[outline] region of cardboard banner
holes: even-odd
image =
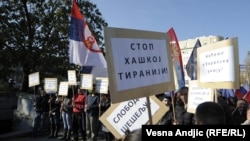
[[[36,73],[29,74],[29,87],[35,86],[40,84],[40,79],[39,72],[34,72]]]
[[[111,106],[99,119],[111,132],[114,136],[118,139],[122,138],[125,134],[126,130],[128,130],[133,131],[133,130],[141,128],[141,126],[148,123],[149,119],[148,113],[147,102],[147,101],[145,97],[143,98],[135,99],[119,103],[113,104]],[[150,103],[151,113],[153,124],[156,124],[166,112],[167,110],[168,112],[168,107],[162,103],[159,99],[154,96],[150,96]]]
[[[81,74],[81,78],[79,79],[81,79],[80,83],[80,87],[81,89],[92,90],[93,88],[93,75],[91,74]]]
[[[96,83],[95,82],[96,86],[96,91],[97,93],[108,94],[108,92],[109,82],[107,77],[97,77],[95,81]]]
[[[71,85],[77,85],[76,71],[74,70],[68,70],[68,84]]]
[[[208,101],[214,101],[214,89],[208,88],[200,88],[199,89],[197,80],[191,80],[193,81],[189,81],[189,87],[188,96],[188,100],[187,111],[191,113],[195,113],[195,111],[198,105],[201,103]]]
[[[238,44],[238,38],[233,38],[207,45],[197,49],[198,60],[197,61],[198,83],[199,87],[208,88],[218,88],[233,89],[238,88],[240,87],[239,76],[239,65]]]
[[[169,91],[175,90],[171,57],[170,53],[169,40],[168,36],[164,33],[148,31],[135,30],[129,29],[124,29],[107,27],[104,29],[106,49],[108,53],[106,55],[108,66],[108,74],[109,78],[111,99],[112,103],[115,103],[137,98],[144,97],[157,94],[162,93]]]
[[[68,94],[68,85],[69,87],[68,82],[60,82],[58,95],[65,96],[69,95]]]
[[[58,88],[58,83],[57,78],[45,78],[44,84],[44,88],[47,94],[48,93],[56,93]]]

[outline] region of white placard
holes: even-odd
[[[81,80],[80,85],[82,90],[83,89],[92,90],[93,88],[93,75],[91,74],[81,74]]]
[[[96,81],[96,92],[99,93],[108,94],[108,88],[109,84],[108,79],[107,77],[97,77],[95,83]]]
[[[116,75],[117,89],[119,91],[131,89],[139,87],[153,85],[159,83],[170,82],[169,65],[169,60],[167,56],[167,49],[166,40],[152,39],[148,39],[116,38],[111,39],[112,48],[114,64],[114,69],[116,72],[112,75]]]
[[[171,53],[169,45],[169,37],[166,33],[158,32],[129,29],[106,27],[104,29],[106,49],[108,53],[106,56],[108,68],[108,72],[109,84],[110,95],[112,103],[115,103],[148,96],[161,93],[175,89],[173,74],[173,67],[171,59]]]
[[[29,74],[29,87],[35,86],[40,84],[40,81],[39,72],[34,72],[36,73]]]
[[[44,87],[45,91],[48,93],[53,93],[57,92],[58,87],[58,83],[57,78],[45,78]]]
[[[149,121],[148,114],[148,110],[146,106],[147,104],[146,98],[139,98],[141,99],[136,99],[127,101],[120,103],[119,107],[115,108],[112,114],[107,117],[107,121],[117,130],[119,134],[124,135],[125,131],[127,128],[131,131],[141,128],[141,124],[142,125]],[[152,116],[154,115],[157,110],[159,110],[160,106],[151,99],[150,100],[151,112]],[[130,122],[135,119],[137,119],[136,122]],[[118,116],[118,115],[122,115],[123,116]]]
[[[68,70],[68,84],[71,85],[77,85],[76,72],[75,70]]]
[[[209,88],[200,88],[199,89],[197,80],[191,80],[193,81],[189,81],[189,87],[188,98],[188,102],[187,111],[191,113],[195,113],[196,107],[201,103],[208,101],[213,101],[214,96],[213,89]]]
[[[60,82],[58,95],[67,96],[68,94],[68,82]]]
[[[126,130],[133,131],[133,130],[141,128],[141,126],[147,124],[149,121],[147,98],[143,97],[145,98],[140,98],[122,102],[120,103],[112,104],[110,108],[106,111],[102,115],[99,119],[112,133],[117,139],[119,139],[125,135]],[[169,108],[162,103],[159,99],[154,96],[150,96],[149,98],[151,111],[152,124],[156,124],[169,109]]]
[[[200,74],[202,77],[201,76],[200,81],[201,83],[208,82],[216,82],[231,81],[235,81],[234,70],[235,72],[234,65],[234,50],[233,46],[228,46],[224,47],[212,50],[202,53],[198,54],[200,55]]]

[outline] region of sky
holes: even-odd
[[[190,39],[203,36],[222,36],[225,38],[231,38],[238,37],[239,63],[244,64],[247,55],[247,51],[250,51],[250,7],[249,9],[250,1],[248,0],[89,0],[93,3],[96,4],[106,22],[108,23],[108,27],[124,28],[161,32],[166,32],[173,27],[179,41]]]

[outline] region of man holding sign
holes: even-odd
[[[98,132],[99,112],[99,103],[100,99],[98,95],[96,94],[95,85],[93,85],[93,89],[91,93],[89,95],[88,93],[87,102],[88,100],[87,105],[87,123],[88,137],[89,137],[94,141],[98,140],[97,139]]]
[[[78,141],[78,135],[79,129],[82,136],[83,141],[87,140],[86,139],[86,129],[85,120],[86,122],[85,114],[85,110],[86,94],[82,92],[82,91],[79,87],[78,89],[78,93],[74,96],[73,97],[73,118],[72,125],[73,131],[74,141]]]
[[[45,90],[40,90],[40,94],[37,98],[36,96],[33,106],[35,110],[35,113],[33,129],[33,134],[34,138],[35,136],[43,134],[44,122],[45,124],[46,119],[48,116],[49,109],[49,105],[48,102],[49,98],[46,94]]]

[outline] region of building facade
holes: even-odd
[[[250,85],[250,51],[248,51],[247,54],[245,61],[245,64],[240,64],[240,80],[241,84],[248,84],[249,87]]]

